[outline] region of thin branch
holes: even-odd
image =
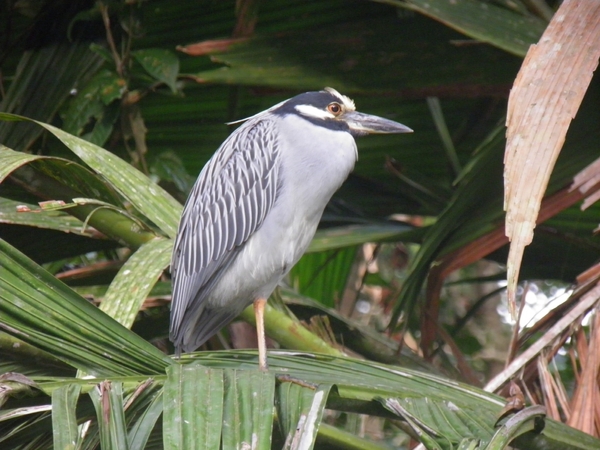
[[[116,70],[120,77],[123,77],[123,69],[122,60],[116,48],[115,42],[112,33],[110,23],[110,19],[107,6],[103,2],[99,2],[98,4],[106,31],[106,35],[107,41],[111,51],[113,58],[115,62]]]

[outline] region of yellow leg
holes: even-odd
[[[267,371],[268,370],[266,350],[266,346],[264,324],[264,307],[268,300],[261,298],[254,301],[254,309],[256,321],[257,334],[259,357],[259,369],[263,371]]]

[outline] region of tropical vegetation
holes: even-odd
[[[391,448],[463,449],[600,449],[600,317],[597,313],[600,245],[593,233],[600,219],[596,161],[600,138],[597,77],[590,81],[600,49],[600,7],[587,2],[448,0],[315,0],[37,1],[8,0],[0,8],[0,449],[34,449]],[[402,122],[416,131],[411,135],[360,138],[357,168],[329,205],[311,247],[269,302],[265,328],[271,340],[268,372],[258,371],[250,309],[196,352],[175,359],[168,335],[170,288],[169,263],[182,205],[197,173],[235,125],[227,125],[301,92],[331,86],[355,99],[359,110]],[[518,319],[531,309],[539,314],[530,324]],[[537,227],[521,261],[520,254],[536,221]],[[562,292],[561,303],[540,304]],[[505,235],[505,206],[512,243]]]

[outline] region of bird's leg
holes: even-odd
[[[268,369],[266,353],[266,345],[264,325],[264,309],[267,299],[259,298],[254,301],[254,309],[256,322],[259,358],[259,369],[262,371],[267,371]]]

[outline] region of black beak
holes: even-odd
[[[414,131],[412,129],[400,123],[373,115],[370,115],[358,112],[348,112],[343,115],[343,120],[347,123],[352,134],[358,136],[368,134],[381,134],[404,133],[409,133]]]

